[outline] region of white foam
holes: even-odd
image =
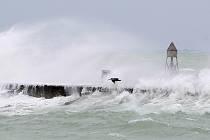
[[[76,100],[74,99],[78,97],[71,96],[67,97],[56,97],[52,99],[37,98],[28,96],[21,93],[14,95],[9,94],[11,93],[5,93],[5,92],[0,94],[0,114],[3,115],[23,115],[33,113],[39,111],[41,111],[47,108],[54,108],[58,106],[64,105],[66,101]]]
[[[149,117],[150,118],[145,118],[132,120],[128,121],[129,125],[131,123],[141,122],[150,121],[155,121],[153,119]]]
[[[131,94],[125,91],[121,93],[104,94],[97,91],[93,94],[88,96],[84,96],[80,98],[74,94],[68,97],[58,97],[51,99],[38,98],[30,97],[21,93],[17,95],[18,94],[12,94],[2,90],[0,94],[0,114],[25,114],[32,113],[37,110],[43,110],[47,108],[53,108],[63,106],[67,102],[71,103],[65,107],[67,112],[89,111],[114,111],[118,112],[123,111],[133,111],[138,113],[142,115],[153,113],[175,113],[181,111],[187,113],[195,113],[202,114],[210,111],[210,75],[210,70],[205,69],[196,74],[185,74],[181,73],[177,75],[170,77],[161,75],[161,77],[147,78],[139,80],[141,81],[135,86],[141,89],[146,89],[150,91],[144,93],[140,92]]]
[[[124,138],[125,136],[121,134],[117,133],[110,133],[107,135],[115,137],[119,137]]]

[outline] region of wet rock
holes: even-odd
[[[65,91],[64,86],[60,86],[46,85],[37,85],[35,86],[29,85],[26,90],[26,92],[29,96],[38,97],[38,98],[43,97],[47,99],[48,99],[59,96],[66,96],[66,92]]]

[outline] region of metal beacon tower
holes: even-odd
[[[170,72],[175,73],[179,71],[178,63],[177,54],[177,50],[174,43],[172,41],[167,50],[166,67],[166,71]]]

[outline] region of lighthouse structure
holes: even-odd
[[[167,50],[166,67],[166,71],[168,71],[174,73],[178,72],[179,70],[178,62],[177,53],[178,52],[176,47],[174,43],[172,41]]]

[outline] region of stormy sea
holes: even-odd
[[[139,44],[128,37],[124,36],[120,33],[105,33],[88,31],[80,33],[85,29],[77,24],[61,21],[61,23],[45,24],[30,27],[19,25],[8,30],[0,34],[0,42],[1,48],[0,57],[1,71],[0,75],[1,79],[0,94],[0,139],[5,140],[100,140],[167,140],[207,140],[210,136],[210,84],[209,53],[195,50],[182,50],[178,51],[179,72],[175,74],[166,73],[165,69],[166,51],[168,44],[166,43],[165,50],[157,51],[143,51],[139,48],[133,47],[130,49],[112,49],[114,45],[137,46],[143,46],[146,44]],[[69,96],[59,96],[47,99],[43,97],[33,97],[26,91],[17,91],[21,88],[16,85],[29,84],[34,86],[43,84],[54,85],[64,85],[67,87],[78,85],[83,86],[103,86],[111,88],[116,88],[116,86],[110,81],[101,82],[100,75],[102,69],[107,69],[112,71],[113,76],[122,79],[117,83],[117,88],[129,87],[133,89],[132,93],[126,90],[114,90],[107,92],[96,90],[89,94],[79,95],[77,91],[71,90],[71,94],[66,94]],[[111,39],[117,35],[124,41],[119,44]],[[98,33],[103,39],[97,37]],[[64,89],[68,92],[68,88]]]

